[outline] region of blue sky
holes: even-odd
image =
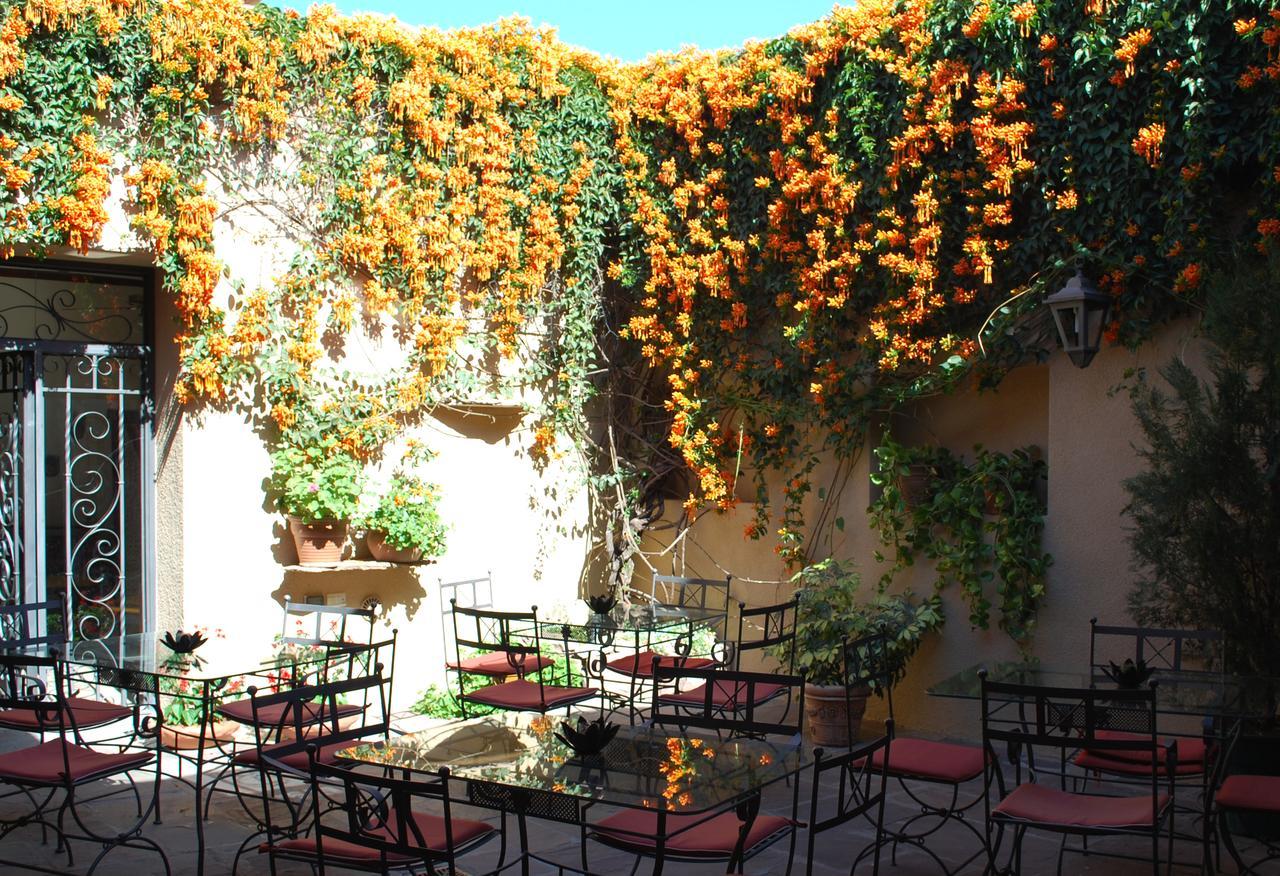
[[[749,39],[779,36],[795,25],[819,19],[831,10],[834,0],[662,0],[633,3],[613,3],[583,0],[419,0],[333,0],[343,13],[376,12],[393,15],[406,23],[447,28],[478,25],[517,14],[530,18],[534,23],[556,26],[563,41],[627,61],[638,60],[656,51],[674,51],[689,43],[707,49],[738,46]]]

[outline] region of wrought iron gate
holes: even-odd
[[[0,601],[60,600],[69,639],[103,639],[152,627],[153,591],[152,559],[153,409],[150,394],[150,347],[137,344],[110,344],[0,337]],[[13,287],[8,279],[0,281],[0,321],[5,320],[5,293]],[[82,322],[74,325],[63,317],[59,326],[89,336]]]

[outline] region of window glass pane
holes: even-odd
[[[0,337],[84,343],[140,344],[145,342],[145,289],[139,280],[111,275],[96,275],[92,273],[55,274],[19,266],[0,267]]]

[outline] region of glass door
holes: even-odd
[[[0,337],[0,600],[13,601],[56,599],[63,603],[62,619],[70,640],[103,639],[153,627],[153,415],[150,347],[145,344],[146,279],[139,275],[62,272],[0,265],[0,329],[9,333]]]

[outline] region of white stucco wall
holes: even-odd
[[[316,597],[353,606],[376,599],[381,633],[399,630],[394,708],[405,708],[428,683],[444,681],[445,640],[438,583],[492,574],[494,605],[515,610],[537,604],[547,612],[575,602],[585,555],[586,500],[567,458],[538,473],[526,455],[531,435],[517,415],[495,418],[446,410],[426,419],[411,432],[438,453],[423,474],[441,486],[440,514],[450,527],[447,553],[434,564],[312,572],[290,569],[297,559],[282,516],[270,507],[263,490],[270,471],[268,451],[241,413],[205,409],[194,414],[175,408],[170,392],[177,369],[174,309],[164,294],[158,293],[155,318],[158,422],[156,502],[157,618],[161,629],[202,626],[221,633],[201,654],[216,668],[234,671],[270,656],[273,637],[281,631],[283,599]],[[238,282],[248,289],[274,283],[298,248],[289,231],[257,210],[236,209],[216,183],[208,191],[221,202],[215,230],[215,250],[227,269],[214,303],[224,307]],[[121,180],[117,174],[109,204],[110,219],[98,248],[86,256],[99,263],[149,264],[149,255],[129,230]],[[376,374],[404,356],[388,332],[380,339],[349,337],[340,365],[354,372]],[[385,480],[400,457],[395,445],[370,472],[373,486]],[[61,252],[52,255],[71,262],[84,256]]]

